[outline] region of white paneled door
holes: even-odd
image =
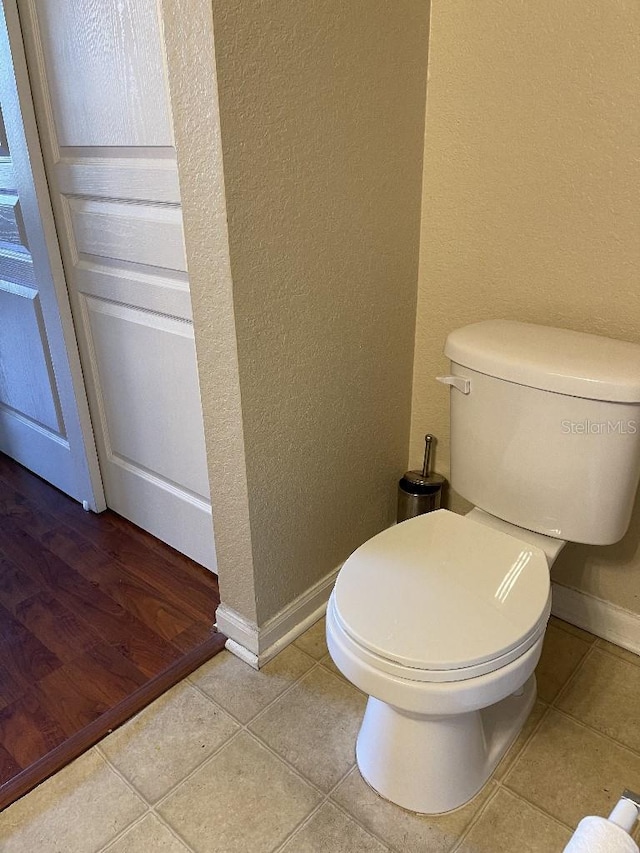
[[[205,566],[216,569],[202,418],[171,113],[167,84],[160,8],[155,0],[18,0],[44,157],[77,334],[108,506]]]
[[[65,283],[39,143],[16,9],[8,4],[0,7],[0,450],[95,511],[106,508]]]

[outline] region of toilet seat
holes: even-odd
[[[444,509],[395,525],[372,538],[349,557],[339,573],[332,597],[333,616],[355,651],[383,671],[414,681],[450,682],[464,680],[500,669],[526,652],[542,637],[550,611],[550,582],[548,561],[540,548],[520,539]]]
[[[472,666],[450,669],[431,670],[424,668],[408,667],[373,652],[354,639],[344,624],[336,610],[334,597],[330,599],[327,611],[327,619],[331,618],[335,630],[341,633],[343,643],[347,645],[352,655],[366,665],[382,673],[407,681],[435,684],[459,682],[465,681],[489,674],[508,666],[526,655],[528,651],[544,638],[546,627],[551,610],[551,592],[539,628],[521,644],[508,653]]]

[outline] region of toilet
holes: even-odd
[[[498,319],[473,324],[450,333],[445,346],[452,372],[439,380],[450,387],[451,425],[451,485],[475,507],[465,517],[443,509],[389,527],[359,547],[341,567],[327,607],[327,644],[335,664],[348,680],[369,696],[356,744],[357,764],[365,781],[383,797],[413,812],[439,814],[462,806],[481,789],[526,722],[536,698],[535,671],[551,609],[550,568],[567,541],[604,546],[620,540],[627,530],[640,474],[640,346],[582,333]]]

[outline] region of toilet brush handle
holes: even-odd
[[[427,478],[429,474],[432,444],[434,437],[430,433],[425,436],[425,449],[422,473],[423,478]]]

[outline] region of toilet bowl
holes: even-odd
[[[549,568],[564,542],[516,528],[475,509],[467,518],[442,509],[387,529],[364,544],[343,565],[327,608],[327,643],[333,660],[348,680],[370,696],[356,746],[357,764],[364,779],[382,796],[411,811],[434,814],[459,808],[479,791],[521,729],[536,699],[534,669],[539,659],[551,605]]]

